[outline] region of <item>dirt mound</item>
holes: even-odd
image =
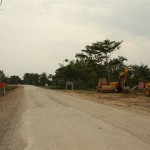
[[[145,95],[141,93],[137,94],[137,93],[124,94],[120,93],[98,93],[90,91],[85,91],[75,90],[73,91],[65,90],[61,92],[64,92],[73,95],[77,96],[84,99],[84,100],[88,100],[93,101],[99,103],[110,105],[124,109],[140,111],[146,112],[150,113],[150,97],[143,96]]]

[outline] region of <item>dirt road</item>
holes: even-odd
[[[142,114],[124,110],[110,106],[105,105],[83,100],[78,97],[67,95],[64,93],[44,89],[32,86],[24,86],[24,88],[21,88],[16,95],[17,102],[15,114],[12,118],[11,124],[6,133],[1,136],[1,150],[10,150],[52,150],[104,150],[150,150],[150,114]]]

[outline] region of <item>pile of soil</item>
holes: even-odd
[[[63,90],[62,92],[76,96],[77,96],[84,99],[85,100],[89,100],[95,102],[113,106],[118,107],[122,109],[126,109],[130,110],[141,111],[150,113],[150,97],[146,97],[143,93],[131,93],[127,94],[119,93],[98,93],[94,91],[90,91],[74,90],[73,91],[69,90]]]

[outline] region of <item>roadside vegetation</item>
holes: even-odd
[[[101,42],[96,42],[86,46],[85,47],[81,52],[82,53],[76,53],[75,56],[75,60],[69,60],[65,58],[63,63],[59,64],[59,68],[57,68],[54,75],[50,74],[48,76],[44,71],[42,74],[32,73],[25,73],[22,80],[19,76],[14,75],[9,77],[5,76],[5,74],[1,69],[0,72],[0,82],[5,82],[9,84],[26,84],[40,86],[45,86],[46,83],[50,88],[61,89],[65,89],[67,80],[68,81],[70,81],[74,83],[74,89],[82,90],[83,89],[95,90],[96,86],[98,82],[99,78],[103,77],[107,78],[109,82],[116,81],[117,81],[119,73],[123,71],[125,67],[129,67],[129,72],[128,83],[130,87],[132,87],[136,85],[140,82],[144,82],[145,83],[150,81],[150,68],[146,65],[142,64],[140,65],[134,64],[128,65],[125,63],[129,60],[123,56],[117,56],[119,57],[113,59],[112,54],[118,51],[121,47],[121,45],[123,41],[116,42],[116,41],[105,40]]]

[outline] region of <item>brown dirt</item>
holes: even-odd
[[[22,87],[19,87],[10,91],[5,95],[4,96],[0,96],[0,150],[3,150],[10,149],[8,150],[15,149],[17,150],[19,146],[16,146],[16,148],[13,144],[14,140],[18,140],[20,144],[21,143],[20,140],[21,140],[19,136],[17,135],[16,131],[18,127],[18,121],[21,113],[20,112],[20,105],[21,99],[20,99],[22,92]]]
[[[84,99],[85,100],[89,100],[95,102],[104,104],[113,106],[118,107],[122,109],[130,110],[135,111],[146,112],[150,113],[150,97],[147,97],[142,93],[137,94],[133,93],[128,94],[116,93],[99,93],[88,91],[84,91],[76,90],[72,91],[68,90],[65,90],[61,92],[63,92],[76,96],[77,96]]]

